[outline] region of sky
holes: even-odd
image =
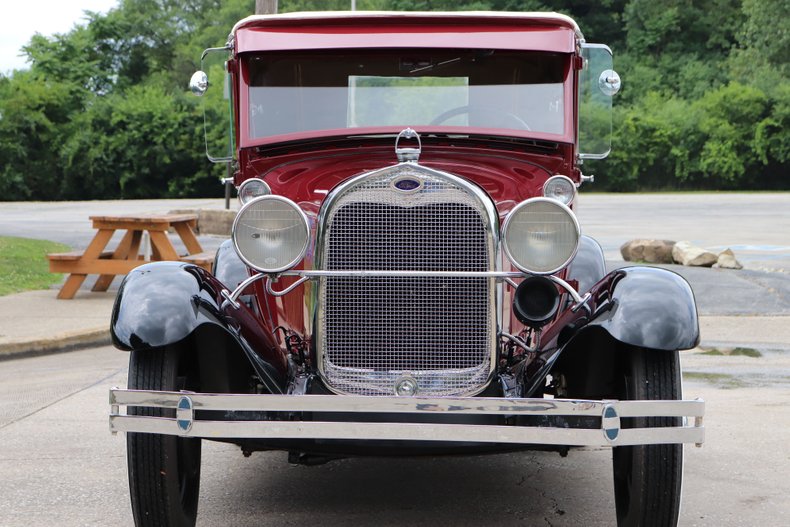
[[[68,32],[76,23],[84,23],[84,10],[106,12],[118,4],[118,0],[0,0],[0,69],[0,73],[7,74],[16,69],[27,68],[25,58],[17,56],[21,53],[21,47],[27,44],[32,36],[37,32],[46,35]]]

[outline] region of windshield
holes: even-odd
[[[468,127],[540,132],[561,135],[565,133],[564,84],[567,56],[559,53],[480,50],[412,50],[363,52],[331,50],[327,52],[299,53],[282,53],[248,56],[246,60],[249,76],[249,134],[252,139],[299,132],[376,127],[406,127],[411,126]]]

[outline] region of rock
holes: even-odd
[[[740,269],[744,268],[736,258],[732,250],[728,248],[724,252],[719,253],[716,264],[713,266],[718,268],[733,269]]]
[[[672,250],[675,242],[666,240],[636,239],[625,243],[621,246],[620,251],[622,256],[625,261],[631,261],[653,263],[673,263]]]
[[[230,236],[233,222],[238,211],[234,210],[216,209],[179,209],[169,211],[170,214],[198,214],[196,234],[210,234],[215,235]]]
[[[687,241],[676,242],[672,250],[672,256],[675,262],[687,266],[693,266],[710,267],[717,262],[718,256],[714,253],[693,245]]]
[[[236,210],[212,209],[199,209],[198,227],[201,234],[208,234],[230,236],[233,222],[237,214]]]

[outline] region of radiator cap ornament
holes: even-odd
[[[421,141],[418,133],[414,130],[410,128],[406,128],[399,133],[396,139],[395,146],[395,151],[398,161],[402,163],[407,162],[417,163],[421,153]],[[400,144],[403,139],[408,140],[416,140],[416,146],[401,146]]]

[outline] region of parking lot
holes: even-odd
[[[720,353],[683,352],[685,398],[703,397],[707,402],[706,443],[702,449],[687,446],[681,526],[786,525],[790,507],[790,451],[787,447],[790,408],[790,194],[772,194],[581,195],[579,212],[584,231],[600,239],[612,267],[619,265],[617,247],[636,236],[691,241],[710,248],[733,246],[746,271],[677,268],[694,286],[702,317],[703,343]],[[199,525],[491,525],[611,526],[615,521],[609,451],[594,449],[575,450],[566,458],[546,453],[517,453],[467,458],[395,459],[345,459],[317,467],[289,466],[284,453],[257,453],[247,460],[235,446],[208,443],[204,446]],[[79,525],[132,525],[125,466],[125,437],[109,435],[107,389],[125,384],[127,354],[105,346],[68,353],[0,362],[0,526]],[[0,204],[0,234],[31,235],[22,224],[30,217],[43,237],[81,246],[84,227],[86,244],[91,235],[87,216],[111,207],[106,201],[79,205],[49,204],[36,214],[35,204]],[[114,207],[149,207],[138,212],[185,208],[183,203],[115,202]],[[737,347],[752,351],[731,353]]]
[[[612,526],[614,522],[610,451],[590,449],[572,451],[566,459],[550,453],[517,453],[466,458],[390,459],[346,459],[315,467],[289,466],[284,452],[256,453],[245,459],[237,447],[204,442],[199,525],[215,526],[348,525],[499,525]],[[109,435],[106,418],[108,387],[125,384],[127,354],[107,347],[0,363],[0,526],[132,525],[125,471],[125,437]],[[790,423],[790,363],[787,352],[767,352],[760,358],[683,354],[686,367],[685,396],[707,399],[707,441],[703,448],[686,447],[685,483],[681,526],[785,525],[790,491],[787,434]]]

